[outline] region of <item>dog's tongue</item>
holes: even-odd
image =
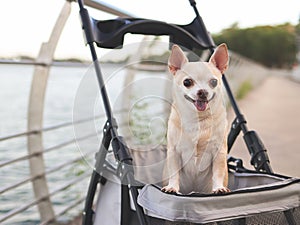
[[[198,101],[194,101],[196,102],[194,103],[198,111],[204,111],[206,109],[208,102],[207,101],[203,101],[197,100]]]

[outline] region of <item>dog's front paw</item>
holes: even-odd
[[[221,194],[231,192],[229,191],[231,190],[226,187],[220,187],[213,190],[214,195],[215,194]]]
[[[176,188],[172,186],[168,185],[164,187],[160,190],[167,193],[179,193],[179,188]]]

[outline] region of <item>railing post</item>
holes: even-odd
[[[37,154],[37,157],[32,157],[29,159],[31,176],[36,176],[45,172],[45,168],[43,154],[43,147],[42,132],[38,131],[43,128],[43,120],[44,102],[49,71],[53,60],[53,56],[60,36],[71,11],[71,1],[66,1],[64,5],[53,29],[50,38],[48,42],[41,45],[40,51],[36,61],[41,64],[35,66],[31,88],[28,109],[28,130],[31,131],[37,130],[38,132],[28,135],[28,154]],[[45,175],[41,175],[39,178],[32,181],[34,193],[36,199],[44,199],[38,205],[41,221],[51,220],[55,219],[55,215],[49,195],[49,191]]]

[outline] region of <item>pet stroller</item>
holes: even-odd
[[[118,133],[118,124],[113,114],[96,53],[94,43],[100,48],[122,48],[125,33],[149,35],[165,35],[169,36],[170,43],[174,43],[192,51],[207,49],[213,54],[215,45],[204,24],[199,14],[194,0],[189,1],[197,16],[189,25],[177,25],[153,20],[132,18],[120,18],[113,20],[100,21],[90,17],[87,10],[84,6],[82,0],[78,0],[81,18],[87,44],[89,45],[106,114],[107,120],[103,129],[103,136],[100,148],[96,155],[96,163],[90,179],[83,215],[83,225],[100,224],[144,225],[149,224],[245,224],[284,224],[293,225],[300,224],[300,179],[274,174],[271,168],[266,150],[256,132],[248,130],[246,122],[237,105],[225,75],[222,78],[228,97],[236,116],[231,125],[231,129],[228,138],[228,152],[242,130],[244,140],[251,157],[251,163],[256,170],[245,169],[241,160],[229,156],[228,160],[230,193],[220,194],[206,194],[196,193],[185,195],[163,193],[158,185],[140,181],[134,176],[140,172],[134,170],[135,156],[126,144],[124,139]],[[155,162],[166,156],[163,146],[155,152],[146,151],[145,159],[152,158]],[[113,161],[109,152],[110,146],[113,153]],[[162,169],[157,168],[156,173]],[[153,154],[150,158],[147,154]]]

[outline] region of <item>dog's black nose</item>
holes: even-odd
[[[200,89],[197,94],[199,98],[203,99],[207,99],[208,95],[208,92],[204,89]]]

